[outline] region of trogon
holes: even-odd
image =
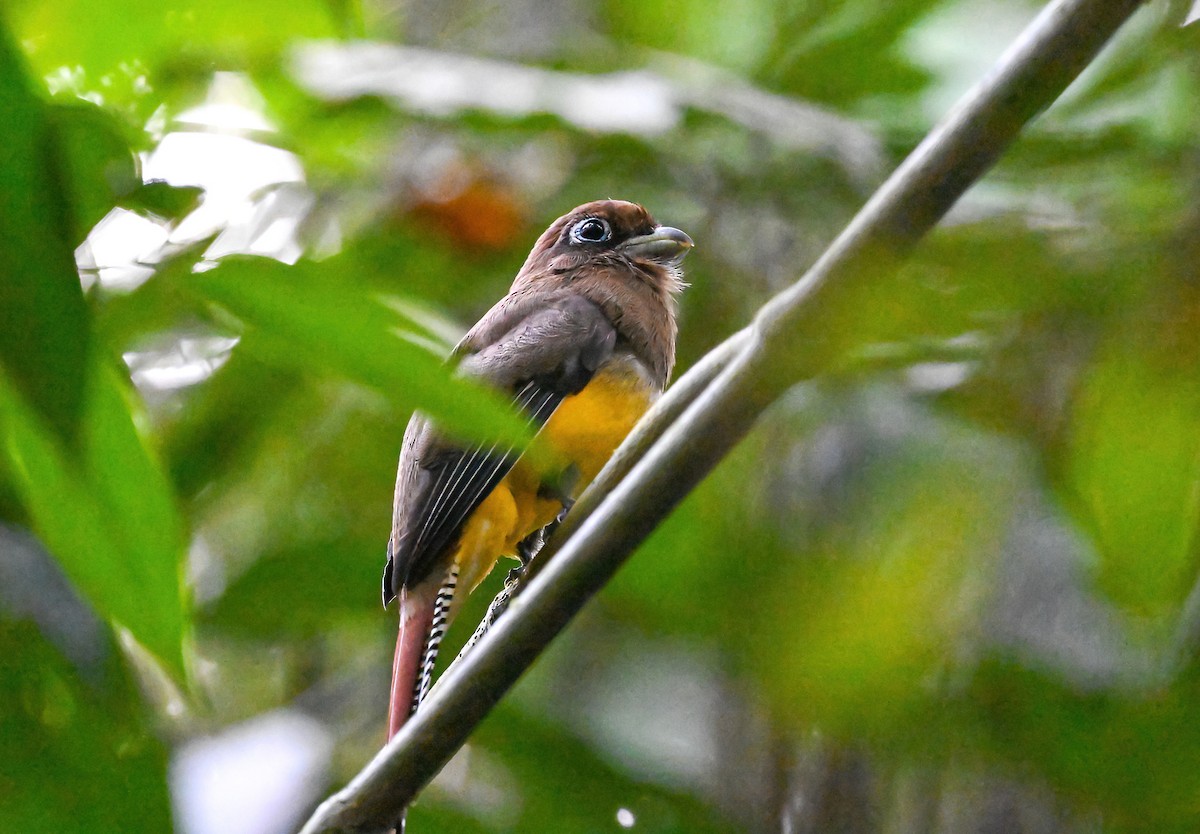
[[[407,721],[428,688],[437,647],[463,596],[457,589],[473,590],[503,555],[519,556],[524,542],[555,521],[597,473],[629,431],[664,389],[673,368],[677,330],[675,296],[684,286],[679,265],[694,243],[682,230],[658,224],[644,208],[631,202],[604,200],[584,204],[553,222],[537,241],[505,297],[489,310],[453,350],[457,372],[508,393],[545,441],[553,465],[534,467],[515,450],[496,444],[470,445],[446,437],[429,418],[416,413],[407,427],[400,457],[383,586],[384,605],[399,598],[399,632],[394,659],[388,730],[389,739]]]

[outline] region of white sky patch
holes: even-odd
[[[180,114],[177,120],[180,124],[193,125],[224,131],[249,131],[274,132],[277,127],[264,116],[266,102],[246,77],[239,73],[229,72],[216,72],[212,80],[205,102]]]
[[[616,814],[616,819],[619,825],[625,829],[631,829],[636,822],[636,818],[633,812],[626,808],[619,808]]]
[[[238,341],[235,337],[204,336],[200,337],[184,337],[173,340],[169,348],[162,350],[132,351],[125,354],[123,358],[130,369],[133,382],[141,389],[168,391],[193,385],[209,377],[228,360],[231,351]]]
[[[127,209],[113,208],[92,230],[85,241],[76,251],[76,260],[86,289],[97,281],[106,289],[128,291],[135,289],[152,276],[154,271],[151,265],[159,259],[162,248],[166,245],[169,237],[169,230],[165,225]]]
[[[304,173],[296,157],[290,152],[239,136],[221,133],[176,131],[167,135],[156,149],[145,160],[143,172],[147,180],[163,180],[175,186],[199,186],[205,191],[201,205],[182,221],[171,236],[174,243],[198,240],[222,230],[239,220],[246,220],[257,193],[274,184],[304,182]]]
[[[229,208],[237,212],[205,253],[207,258],[216,259],[231,254],[252,254],[270,257],[285,263],[295,263],[304,251],[297,237],[300,222],[309,212],[316,198],[302,182],[290,181],[266,185],[257,195],[253,202],[245,201]]]
[[[153,275],[152,267],[165,257],[167,247],[220,235],[207,257],[236,253],[257,254],[293,263],[301,255],[295,229],[312,204],[311,194],[304,188],[305,174],[295,154],[257,140],[274,132],[274,125],[265,117],[262,97],[245,77],[237,73],[216,72],[204,102],[182,113],[167,130],[158,145],[141,160],[144,181],[162,181],[175,186],[197,186],[204,190],[200,205],[174,227],[120,208],[115,210],[97,225],[77,252],[77,261],[86,278],[92,274],[106,289],[130,291]],[[282,198],[276,191],[282,186],[293,187]]]
[[[142,179],[204,189],[199,205],[175,225],[122,208],[114,209],[93,228],[75,255],[85,289],[97,283],[108,292],[131,292],[153,276],[156,266],[181,246],[216,236],[197,269],[212,265],[210,260],[229,254],[254,254],[292,263],[303,253],[296,231],[314,203],[299,158],[287,151],[258,140],[275,132],[274,125],[264,116],[265,102],[247,78],[237,73],[217,72],[203,102],[167,124],[159,111],[148,128],[163,138],[142,160]],[[236,341],[223,334],[170,334],[158,343],[124,355],[135,383],[144,394],[163,394],[204,381],[226,361]]]

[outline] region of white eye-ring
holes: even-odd
[[[577,222],[569,234],[573,242],[585,244],[601,243],[610,239],[612,235],[611,227],[608,222],[600,218],[590,217]]]

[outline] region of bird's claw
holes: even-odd
[[[528,565],[540,550],[544,543],[543,530],[540,529],[530,534],[517,545],[516,554],[521,563],[522,570]]]

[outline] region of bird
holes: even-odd
[[[685,286],[680,265],[694,241],[680,229],[658,224],[643,206],[618,199],[584,203],[556,220],[540,235],[507,293],[468,332],[450,354],[455,373],[491,386],[509,396],[548,447],[551,466],[522,459],[521,451],[496,444],[469,444],[443,434],[432,419],[417,411],[406,428],[400,454],[383,586],[384,607],[398,599],[399,627],[394,656],[387,735],[390,740],[411,717],[429,689],[440,640],[463,601],[504,555],[528,560],[532,542],[563,515],[666,386],[675,362],[677,296]]]

